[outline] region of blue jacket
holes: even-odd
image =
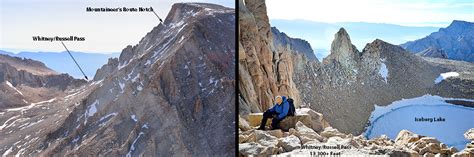
[[[274,112],[278,113],[278,117],[276,118],[280,119],[284,118],[288,113],[289,109],[289,104],[286,97],[284,96],[282,96],[282,100],[283,100],[281,105],[275,104],[270,110],[270,111],[274,111]]]

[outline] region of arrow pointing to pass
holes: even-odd
[[[152,10],[152,11],[156,16],[159,20],[161,24],[163,21],[162,20],[157,14],[151,6]]]
[[[84,73],[82,69],[77,62],[70,52],[62,41],[61,42],[62,44],[66,50],[73,60],[80,70],[84,76],[87,81],[88,79],[88,78],[85,73]]]

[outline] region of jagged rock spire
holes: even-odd
[[[340,28],[338,32],[335,34],[335,38],[332,43],[331,46],[330,55],[325,59],[326,61],[324,62],[330,62],[332,61],[339,62],[343,67],[354,68],[358,54],[359,53],[355,46],[352,44],[350,38],[348,34],[344,28]]]

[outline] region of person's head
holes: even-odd
[[[281,105],[283,101],[283,100],[281,96],[277,96],[276,95],[275,100],[278,105]]]

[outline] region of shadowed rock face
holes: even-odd
[[[200,3],[175,3],[166,19],[145,36],[137,45],[126,47],[118,59],[112,59],[98,71],[93,81],[83,88],[78,88],[66,97],[49,102],[50,110],[59,112],[60,117],[45,113],[35,117],[45,119],[30,129],[41,128],[40,132],[23,141],[18,138],[30,134],[27,129],[19,131],[15,126],[0,131],[0,135],[8,140],[0,140],[0,145],[5,146],[0,151],[4,151],[12,147],[12,155],[21,150],[14,146],[26,144],[27,148],[20,153],[28,154],[68,156],[72,155],[85,156],[99,154],[109,156],[194,156],[205,155],[233,156],[235,151],[234,141],[235,137],[235,47],[235,10],[217,5]],[[16,129],[16,136],[6,133]],[[40,127],[50,123],[55,124],[44,128]],[[15,141],[20,141],[14,145]]]
[[[472,80],[472,64],[461,64],[466,62],[427,59],[410,53],[400,47],[377,39],[370,43],[359,52],[351,42],[348,32],[342,28],[336,33],[331,48],[331,54],[320,63],[308,57],[309,52],[301,52],[304,43],[294,47],[293,41],[297,41],[274,29],[273,33],[266,32],[269,25],[266,15],[265,1],[251,1],[239,1],[239,48],[239,114],[245,119],[248,113],[262,112],[272,106],[275,95],[286,95],[295,99],[296,106],[306,106],[325,115],[329,123],[334,127],[345,133],[351,133],[356,135],[362,133],[375,104],[380,105],[385,105],[400,99],[416,97],[426,94],[434,94],[447,97],[455,97],[472,98]],[[459,77],[446,80],[436,85],[434,81],[442,72],[457,71],[462,73]]]
[[[448,27],[439,29],[439,32],[434,32],[424,38],[409,42],[399,45],[413,53],[420,53],[423,51],[429,51],[430,47],[435,47],[442,50],[447,54],[447,58],[449,59],[466,61],[470,62],[474,62],[474,23],[471,22],[454,20]]]

